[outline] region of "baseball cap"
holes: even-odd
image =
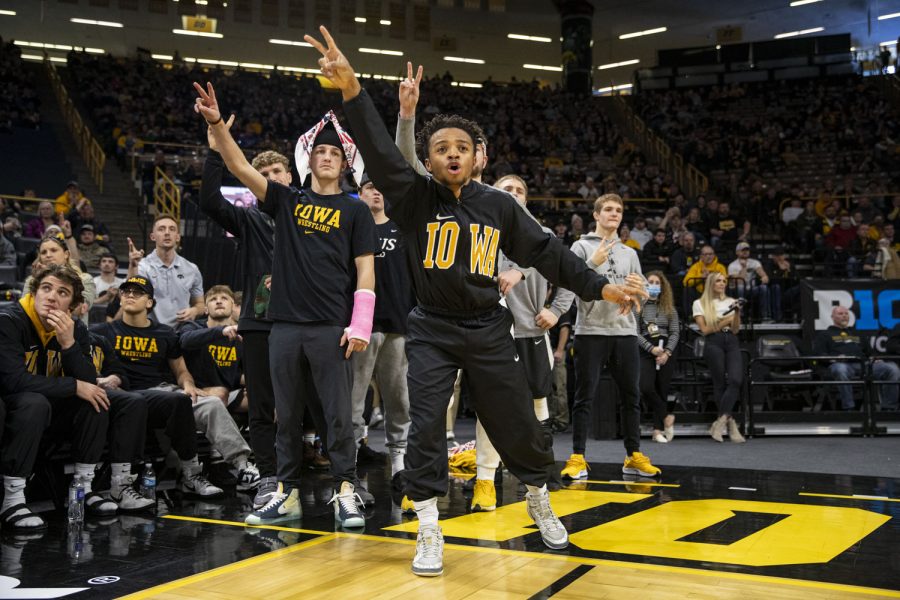
[[[149,279],[141,276],[134,276],[129,278],[119,286],[120,291],[127,289],[129,287],[133,287],[139,289],[147,294],[151,300],[154,296],[154,289],[152,284]]]
[[[78,230],[79,232],[80,233],[86,230],[92,231],[93,233],[94,229],[94,228],[92,224],[86,223],[80,226]]]
[[[364,172],[360,178],[359,189],[362,189],[366,184],[371,182],[372,180],[368,173]]]
[[[79,183],[74,180],[70,180],[66,185],[66,189],[74,187],[75,188],[80,189]]]
[[[746,242],[739,242],[736,247],[736,251],[747,250],[751,249],[750,248],[750,244]]]

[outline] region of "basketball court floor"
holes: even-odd
[[[553,492],[553,505],[570,532],[571,544],[566,551],[547,550],[525,512],[522,486],[508,473],[498,485],[498,511],[468,514],[469,497],[462,477],[452,478],[450,494],[439,503],[446,544],[442,578],[418,578],[410,572],[417,523],[389,501],[389,475],[380,466],[361,471],[377,500],[364,532],[336,530],[330,504],[331,482],[329,476],[310,472],[302,486],[303,520],[274,527],[246,527],[241,519],[249,508],[249,496],[231,493],[221,501],[202,502],[186,498],[175,490],[163,491],[158,515],[88,519],[81,530],[68,530],[63,514],[48,513],[49,531],[31,536],[0,535],[0,598],[331,598],[685,598],[900,598],[900,479],[728,468],[667,467],[661,481],[623,481],[619,463],[593,463],[590,479]]]

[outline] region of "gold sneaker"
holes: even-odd
[[[565,466],[561,473],[563,478],[568,480],[587,479],[589,467],[585,459],[583,454],[572,454],[567,461]]]
[[[622,472],[629,475],[640,475],[646,477],[655,477],[661,475],[661,469],[652,465],[649,458],[640,452],[635,452],[630,456],[625,459]]]
[[[471,505],[472,512],[483,512],[494,511],[496,508],[496,490],[493,480],[476,480],[474,489],[474,493]]]

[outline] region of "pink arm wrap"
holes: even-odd
[[[376,297],[374,291],[366,289],[357,289],[354,295],[354,306],[350,325],[344,329],[349,339],[355,339],[364,341],[368,343],[370,339],[373,325],[374,312]]]

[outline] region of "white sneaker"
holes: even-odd
[[[297,488],[291,489],[286,493],[283,483],[279,483],[276,491],[272,494],[271,498],[267,504],[251,513],[245,519],[245,523],[252,525],[262,525],[302,519],[302,508],[299,498],[299,492]]]
[[[235,488],[239,491],[248,491],[257,487],[260,483],[260,475],[257,467],[255,464],[248,462],[245,468],[239,470],[238,475],[238,482]]]
[[[377,407],[372,411],[369,422],[369,428],[376,429],[383,423],[384,419],[383,413],[380,407]]]
[[[362,502],[358,494],[355,493],[354,486],[345,480],[341,486],[340,491],[335,492],[330,501],[334,506],[334,510],[335,520],[340,523],[343,528],[363,528],[365,525],[365,518],[360,511],[359,506]]]
[[[156,501],[143,496],[133,488],[134,476],[121,480],[113,478],[110,491],[110,498],[118,504],[119,510],[124,511],[140,511],[155,508]]]
[[[182,492],[188,494],[206,498],[218,496],[224,494],[224,490],[214,485],[199,472],[190,475],[185,471],[180,486]]]
[[[568,535],[566,530],[551,508],[549,493],[545,491],[534,495],[526,492],[526,506],[529,517],[533,519],[540,531],[543,542],[551,549],[562,549],[568,547]]]
[[[417,575],[425,577],[440,576],[443,572],[442,560],[444,543],[441,528],[437,526],[429,526],[418,529],[416,551],[412,566],[412,572]]]
[[[671,441],[674,437],[674,425],[670,426],[668,426],[664,428],[664,430],[663,434],[667,441]]]
[[[652,441],[659,443],[668,443],[669,440],[665,437],[663,433],[655,433],[652,437]]]

